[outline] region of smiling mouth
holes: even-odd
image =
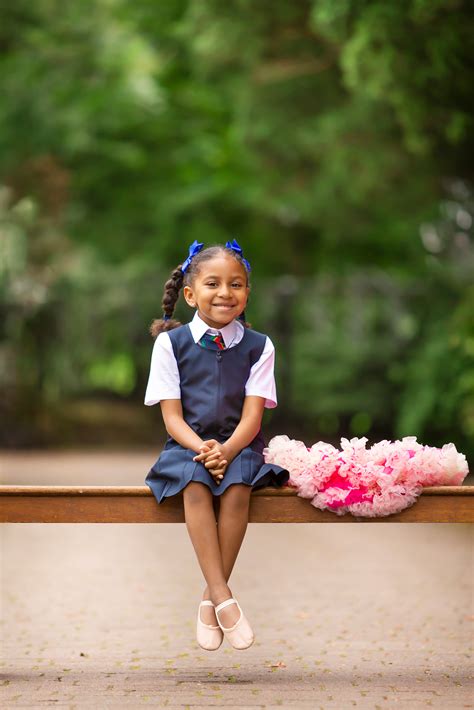
[[[213,304],[214,306],[215,307],[227,309],[230,309],[235,307],[235,305],[219,304]]]

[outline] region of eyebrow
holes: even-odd
[[[220,276],[212,275],[206,275],[204,278],[204,280],[209,279],[218,279],[222,278]],[[238,279],[243,280],[246,278],[245,277],[239,274],[240,275],[235,275],[231,277],[231,280],[235,280]]]

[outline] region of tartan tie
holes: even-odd
[[[201,347],[212,350],[221,350],[225,349],[225,344],[222,337],[221,333],[214,334],[206,332],[203,336],[198,342]]]

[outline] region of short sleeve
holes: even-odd
[[[153,346],[148,383],[146,390],[144,404],[148,406],[154,405],[165,399],[179,399],[181,398],[179,373],[171,342],[168,333],[164,332],[158,335]]]
[[[276,387],[274,375],[275,351],[272,341],[267,336],[263,352],[258,361],[252,366],[249,377],[246,384],[245,391],[246,396],[259,396],[265,398],[265,408],[273,408],[277,407]]]

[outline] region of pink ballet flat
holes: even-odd
[[[222,631],[232,646],[236,649],[242,650],[251,646],[254,641],[254,635],[249,623],[244,615],[240,606],[236,599],[230,598],[221,603],[215,607],[216,616],[220,627]],[[228,628],[223,627],[218,616],[219,611],[233,603],[236,604],[240,612],[240,618],[232,627]]]
[[[214,606],[211,600],[202,600],[199,606],[197,619],[196,634],[197,642],[201,648],[211,651],[219,648],[222,643],[224,635],[219,625],[215,626],[206,624],[201,620],[200,611],[202,606]]]

